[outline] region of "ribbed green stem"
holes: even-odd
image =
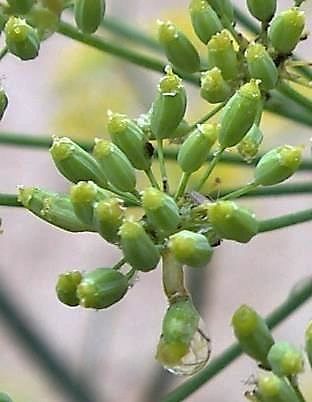
[[[271,231],[297,224],[312,220],[312,208],[307,209],[293,213],[287,214],[277,217],[260,221],[259,232],[260,233]]]
[[[211,362],[207,367],[190,379],[184,382],[163,399],[162,402],[177,402],[182,401],[210,380],[233,362],[236,358],[242,354],[242,352],[238,343],[234,343],[218,356],[214,359]],[[312,296],[312,278],[308,278],[302,286],[289,294],[289,296],[280,306],[275,309],[267,316],[266,321],[270,329],[274,328],[284,320],[289,317],[292,313]]]
[[[207,168],[205,173],[204,173],[199,181],[198,185],[193,189],[196,191],[200,191],[200,190],[206,182],[210,176],[214,169],[217,164],[221,158],[222,155],[225,149],[223,148],[216,152],[216,153],[210,162],[210,163]]]
[[[299,92],[286,83],[285,82],[281,82],[278,86],[278,90],[283,94],[297,103],[304,107],[311,113],[312,111],[312,100],[303,95]]]
[[[246,185],[221,197],[219,199],[223,200],[227,200],[234,199],[238,198],[257,188],[258,186],[259,185],[252,182]]]
[[[183,173],[180,180],[177,191],[175,196],[175,200],[177,200],[181,197],[182,197],[184,193],[187,186],[189,180],[191,176],[192,172],[183,172]]]

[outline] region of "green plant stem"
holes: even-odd
[[[187,186],[189,180],[191,176],[192,172],[183,172],[183,173],[180,180],[177,191],[176,190],[175,200],[177,200],[181,197],[182,197],[184,193]]]
[[[188,131],[190,132],[197,128],[198,124],[201,124],[206,122],[211,118],[214,116],[225,106],[226,102],[222,102],[224,103],[221,103],[211,110],[201,118],[199,119],[191,125]]]
[[[194,191],[200,191],[200,190],[206,182],[209,177],[217,164],[219,161],[225,149],[223,148],[216,152],[216,153],[210,162],[210,163],[207,168],[206,171],[201,178],[197,186],[196,185]]]
[[[278,86],[278,91],[285,95],[292,100],[306,108],[311,114],[312,110],[312,100],[303,95],[299,92],[283,81]]]
[[[0,60],[2,60],[8,52],[9,51],[7,47],[6,46],[4,47],[0,50]]]
[[[154,187],[159,190],[160,190],[159,184],[158,183],[155,177],[151,168],[151,166],[149,169],[145,170],[145,173],[149,180],[152,186],[153,187]]]
[[[119,262],[112,267],[112,269],[117,270],[118,270],[127,262],[125,258],[122,258]]]
[[[307,209],[293,213],[286,214],[281,216],[269,219],[263,220],[259,222],[259,233],[261,233],[275,230],[293,225],[301,223],[312,220],[312,208]]]
[[[161,139],[157,139],[157,152],[159,163],[160,172],[162,180],[163,186],[163,191],[168,192],[169,192],[168,178],[166,169],[166,165],[164,156],[163,147],[163,140]]]
[[[201,386],[206,383],[228,366],[238,357],[242,354],[242,352],[238,343],[234,343],[226,349],[218,356],[212,360],[208,366],[190,379],[184,382],[164,398],[161,402],[178,402],[183,400],[197,390]],[[312,279],[310,276],[300,288],[290,293],[287,299],[267,316],[266,321],[270,329],[274,328],[287,318],[299,307],[312,296]]]
[[[302,402],[306,402],[299,388],[297,378],[296,376],[289,376],[287,377],[289,381],[289,382],[293,388],[296,394],[299,401]]]
[[[247,185],[240,188],[225,195],[220,197],[219,199],[224,200],[228,200],[238,198],[251,191],[257,188],[259,184],[255,184],[254,182],[252,182],[248,184]]]

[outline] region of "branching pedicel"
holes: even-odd
[[[225,238],[245,244],[260,232],[259,223],[254,213],[232,200],[259,187],[278,184],[290,177],[299,167],[302,156],[302,146],[282,145],[266,153],[260,160],[254,170],[254,178],[243,187],[214,201],[209,201],[201,191],[224,152],[234,146],[247,163],[256,158],[263,136],[260,126],[263,109],[273,96],[271,90],[290,91],[284,79],[297,80],[287,69],[293,51],[304,33],[305,17],[298,7],[303,2],[297,2],[294,7],[275,16],[276,0],[259,1],[247,0],[247,6],[251,14],[261,22],[262,32],[250,43],[236,28],[231,0],[191,0],[189,10],[194,32],[207,47],[207,58],[201,61],[198,51],[184,33],[170,21],[159,21],[159,41],[170,63],[159,82],[155,99],[149,111],[135,119],[109,111],[108,131],[112,141],[97,138],[91,155],[67,137],[54,138],[50,153],[58,171],[73,184],[68,195],[60,194],[37,188],[19,188],[19,200],[25,207],[40,218],[58,227],[72,232],[95,231],[106,240],[121,249],[123,257],[114,267],[102,268],[87,272],[71,271],[59,276],[56,287],[59,300],[67,305],[98,309],[106,308],[122,299],[132,285],[132,277],[137,271],[148,272],[155,269],[161,260],[164,291],[169,305],[163,320],[161,336],[157,347],[156,358],[162,365],[174,373],[190,375],[204,367],[210,357],[210,341],[200,328],[200,318],[184,285],[183,270],[186,265],[195,269],[208,265],[214,249]],[[260,377],[255,391],[245,395],[256,401],[303,401],[302,396],[296,384],[295,375],[302,370],[302,359],[298,351],[286,344],[275,343],[264,322],[250,307],[242,306],[233,316],[234,331],[243,350],[267,369],[272,369],[273,375]],[[2,52],[3,58],[7,50],[24,61],[38,56],[40,42],[59,29],[61,12],[72,5],[59,2],[19,0],[8,0],[8,6],[0,5],[0,19],[5,35],[6,47]],[[187,96],[182,80],[175,70],[184,73],[201,73],[200,95],[208,102],[219,105],[199,124],[190,125],[184,120],[187,102]],[[79,30],[86,34],[94,33],[100,25],[105,11],[105,0],[75,0],[74,17]],[[163,147],[166,141],[181,142],[176,160],[182,172],[178,188],[173,190],[167,170]],[[211,148],[213,152],[205,171],[189,193],[188,186],[192,174],[203,166],[211,155]],[[151,186],[143,189],[137,187],[137,172],[145,173]],[[3,89],[0,93],[0,116],[2,117],[9,101]],[[141,207],[141,219],[135,219],[131,214],[131,207]],[[161,181],[155,176],[152,161],[158,159]],[[222,109],[218,125],[206,121]],[[307,329],[307,353],[311,357],[311,330]],[[297,96],[303,107],[310,101]]]

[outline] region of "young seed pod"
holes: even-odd
[[[104,17],[106,2],[105,0],[75,0],[74,9],[74,18],[76,23],[78,27],[83,33],[90,34],[94,33],[100,25]]]
[[[189,7],[190,14],[193,28],[196,34],[201,41],[205,44],[209,41],[211,37],[222,30],[223,26],[218,16],[211,6],[207,2],[206,0],[191,0]]]
[[[265,186],[274,185],[282,182],[288,178],[295,173],[299,166],[301,162],[302,158],[302,147],[294,147],[289,145],[286,145],[275,148],[268,152],[261,158],[256,167],[254,173],[254,178],[255,184]]]
[[[207,0],[208,4],[212,7],[219,16],[221,18],[224,16],[231,22],[233,23],[235,21],[233,3],[232,5],[232,0]]]
[[[222,75],[225,80],[230,81],[236,81],[239,74],[239,63],[236,50],[235,49],[231,38],[227,30],[223,30],[212,37],[209,41],[207,45],[208,53],[208,61],[210,68],[217,67],[221,70]]]
[[[211,204],[207,204],[207,210],[210,221],[214,230],[221,238],[233,240],[243,243],[249,242],[251,238],[257,234],[259,225],[254,213],[243,207],[239,206],[234,201],[220,201]]]
[[[147,151],[146,146],[147,141],[143,132],[139,127],[124,115],[110,112],[108,114],[108,123],[107,127],[113,143],[119,147],[126,155],[134,168],[141,170],[146,170],[150,168],[151,164],[151,158]]]
[[[4,90],[2,89],[0,89],[0,121],[1,121],[6,110],[8,105],[8,98]]]
[[[234,314],[232,318],[232,324],[234,332],[240,346],[245,353],[262,364],[261,365],[266,368],[271,368],[267,360],[267,355],[271,347],[274,343],[274,340],[264,320],[257,312],[247,305],[241,305]]]
[[[223,102],[231,95],[232,91],[231,87],[228,84],[224,79],[221,70],[217,67],[215,67],[210,70],[201,74],[201,88],[200,95],[206,100],[210,103],[216,103]]]
[[[241,140],[237,147],[238,152],[247,163],[251,163],[253,161],[257,154],[259,150],[259,148],[263,140],[263,133],[259,126],[257,124],[253,124],[251,128],[247,133],[245,137]]]
[[[310,321],[305,331],[305,349],[310,366],[312,369],[312,321]]]
[[[109,200],[111,193],[98,187],[94,182],[90,181],[86,182],[82,181],[77,184],[72,186],[70,189],[70,199],[74,209],[76,215],[80,220],[88,225],[93,226],[94,211],[94,207],[95,203],[101,200]]]
[[[263,1],[255,0],[247,0],[247,6],[250,13],[261,22],[268,22],[272,19],[274,15],[276,10],[277,2],[276,0],[261,0]]]
[[[118,189],[122,191],[129,192],[134,192],[136,185],[136,181],[135,172],[133,167],[130,163],[126,155],[114,144],[108,141],[96,139],[94,148],[93,149],[93,154],[96,159],[102,168],[107,179],[110,183]]]
[[[193,267],[201,267],[206,265],[210,261],[212,254],[213,250],[207,239],[204,235],[187,230],[183,230],[171,236],[169,240],[168,247],[176,259],[183,264]]]
[[[156,139],[172,138],[175,134],[175,130],[177,129],[183,118],[186,110],[186,93],[181,79],[173,73],[171,67],[167,66],[165,70],[167,74],[159,80],[158,91],[156,98],[153,103],[150,113],[150,122],[151,130]]]
[[[292,52],[298,43],[303,32],[305,25],[305,19],[304,12],[300,11],[299,9],[295,7],[282,12],[274,18],[269,29],[268,34],[269,39],[276,50],[280,53],[284,54],[288,54]]]
[[[172,197],[154,188],[147,188],[144,192],[142,197],[143,203],[143,207],[147,217],[150,222],[156,230],[162,236],[167,236],[175,231],[180,221],[179,209],[176,204]]]
[[[281,341],[276,343],[271,347],[267,357],[267,359],[273,372],[280,377],[294,375],[296,375],[303,371],[304,365],[303,355],[300,350],[287,342]]]
[[[244,84],[230,99],[227,103],[223,111],[220,121],[219,132],[219,136],[218,138],[221,148],[226,148],[231,147],[239,143],[244,137],[253,125],[257,115],[261,106],[261,95],[257,81],[252,79],[249,83]]]
[[[79,220],[76,215],[69,197],[37,188],[33,187],[28,188],[20,187],[18,199],[26,208],[40,218],[62,229],[72,232],[80,232],[89,231],[93,233],[94,229]]]
[[[245,55],[247,63],[250,76],[253,78],[261,80],[260,86],[265,90],[269,90],[275,87],[277,83],[278,79],[278,71],[276,65],[267,51],[264,46],[260,44],[255,43],[248,46]]]
[[[190,135],[184,142],[181,146],[179,151],[177,160],[179,165],[184,172],[190,173],[194,172],[200,168],[207,160],[209,153],[217,138],[217,127],[208,123],[198,125],[197,129],[193,132]]]
[[[78,285],[79,285],[82,279],[81,272],[77,271],[73,271],[71,272],[67,272],[59,275],[56,286],[56,291],[58,300],[64,304],[68,306],[74,307],[79,305],[79,300],[76,293]]]
[[[158,21],[158,38],[159,42],[163,48],[169,61],[176,67],[181,70],[188,73],[192,73],[196,72],[200,70],[200,58],[198,53],[196,49],[187,37],[176,25],[169,21]]]
[[[146,232],[141,224],[129,218],[130,219],[125,219],[119,231],[121,248],[127,261],[134,269],[146,272],[155,269],[159,261],[160,257],[158,249]]]
[[[11,16],[8,20],[5,26],[5,39],[6,45],[9,51],[16,56],[22,60],[28,60],[33,59],[38,56],[40,44],[40,40],[37,32],[34,28],[27,24],[25,20],[18,17]]]
[[[300,401],[295,392],[292,386],[286,382],[283,378],[280,378],[272,373],[268,374],[261,375],[258,381],[258,389],[260,400],[264,402],[300,402]]]
[[[103,309],[108,307],[114,304],[124,297],[128,289],[128,280],[126,276],[119,272],[111,268],[98,268],[92,271],[88,272],[83,275],[82,279],[77,288],[77,295],[80,305],[86,308]]]
[[[25,16],[27,23],[37,29],[38,35],[41,40],[45,40],[57,31],[59,24],[60,19],[59,14],[55,13],[48,8],[39,3],[35,3],[29,13]]]
[[[94,208],[94,226],[101,236],[107,241],[111,243],[118,243],[119,239],[119,230],[123,220],[124,216],[124,209],[121,204],[120,200],[116,198],[112,198],[110,199],[101,201],[96,204]]]
[[[25,14],[29,12],[33,6],[35,2],[35,0],[7,0],[7,2],[10,7],[10,11],[14,12],[12,13],[15,14]]]
[[[50,153],[57,169],[63,176],[73,183],[77,183],[80,181],[92,181],[103,188],[107,187],[107,181],[103,170],[95,159],[87,152],[77,144],[67,137],[58,138],[60,137],[53,137],[53,143],[50,149]]]

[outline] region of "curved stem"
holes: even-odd
[[[221,200],[228,200],[238,198],[251,191],[257,188],[258,186],[258,184],[251,182],[245,186],[229,193],[221,197],[218,198]]]
[[[206,171],[203,175],[198,184],[194,189],[195,191],[199,191],[203,186],[204,185],[214,169],[221,157],[225,149],[223,148],[218,151],[212,159],[206,170]]]
[[[289,226],[301,223],[312,220],[312,208],[307,209],[293,213],[287,214],[277,217],[260,221],[259,224],[259,233],[261,233],[275,230]]]
[[[177,191],[175,196],[175,200],[177,200],[181,197],[182,197],[184,193],[187,186],[189,180],[191,176],[192,172],[183,172],[183,173],[180,180]]]

